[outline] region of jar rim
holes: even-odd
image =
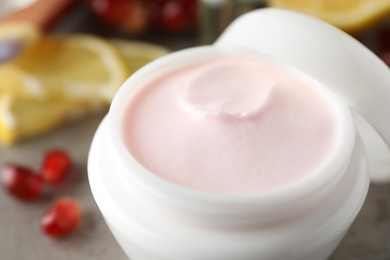
[[[284,205],[288,205],[301,199],[311,197],[333,184],[340,178],[347,167],[354,147],[356,133],[354,125],[348,106],[326,87],[303,72],[296,69],[288,64],[268,55],[240,47],[228,47],[202,46],[187,49],[169,54],[145,66],[132,75],[119,90],[112,102],[108,116],[108,137],[110,141],[110,153],[115,162],[120,167],[123,181],[132,183],[148,194],[168,203],[194,212],[208,205],[208,211],[213,212],[236,212],[238,207],[242,215],[249,211],[268,212]],[[151,172],[137,161],[127,149],[123,141],[122,129],[123,115],[126,105],[129,101],[129,97],[133,96],[141,88],[160,76],[177,68],[200,62],[223,57],[239,57],[258,58],[272,63],[283,68],[299,73],[302,78],[310,82],[318,91],[333,109],[338,121],[339,132],[333,152],[323,164],[318,169],[297,181],[275,189],[251,193],[235,194],[215,193],[191,189],[169,181]]]

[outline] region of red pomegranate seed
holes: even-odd
[[[187,29],[192,26],[191,21],[189,6],[188,4],[180,0],[164,0],[160,1],[151,2],[148,6],[148,10],[149,20],[151,24],[151,27],[168,32],[178,32]]]
[[[81,209],[78,203],[75,199],[69,198],[61,198],[41,217],[40,221],[40,225],[43,232],[47,235],[53,237],[62,237],[67,235],[73,232],[78,226],[80,222],[81,218]]]
[[[25,167],[12,164],[7,164],[2,168],[1,180],[2,184],[8,191],[12,195],[19,199],[27,201],[32,200],[36,198],[40,195],[42,188],[43,181],[40,176],[36,174],[31,170]]]
[[[70,158],[66,152],[62,150],[52,150],[47,153],[44,158],[41,170],[41,175],[44,181],[50,184],[57,184],[61,182],[66,176],[72,167],[72,163]]]
[[[92,8],[104,22],[115,26],[125,31],[130,32],[140,32],[146,28],[147,24],[145,6],[144,0],[88,0]]]

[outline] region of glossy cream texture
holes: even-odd
[[[129,97],[129,103],[123,116],[123,139],[129,151],[141,164],[155,174],[169,181],[197,190],[220,193],[248,193],[264,191],[281,187],[305,177],[323,164],[332,152],[338,137],[339,127],[335,111],[309,83],[293,73],[281,68],[255,60],[243,59],[222,59],[188,66],[164,75],[145,86],[133,97]]]

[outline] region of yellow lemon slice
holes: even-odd
[[[269,5],[272,7],[278,7],[293,10],[311,15],[323,20],[349,33],[358,33],[378,22],[382,20],[388,15],[390,14],[390,0],[310,0],[269,0]]]
[[[170,50],[166,48],[159,45],[143,42],[133,41],[129,41],[117,39],[113,39],[109,41],[118,49],[118,50],[124,59],[128,68],[132,73],[145,65],[151,61],[170,53]]]
[[[0,64],[11,61],[23,53],[39,40],[40,36],[40,32],[37,27],[29,24],[23,23],[9,23],[5,24],[0,22]]]
[[[13,61],[0,65],[0,107],[0,142],[4,145],[9,146],[23,139],[41,134],[56,128],[76,119],[107,108],[119,87],[130,74],[147,63],[169,52],[168,50],[160,46],[146,43],[118,40],[110,42],[88,35],[73,35],[60,37],[43,37],[34,45]]]
[[[21,79],[22,74],[18,68],[10,64],[6,64],[1,66],[0,67],[0,96],[4,93],[11,93],[15,94],[19,93],[20,94],[24,92],[24,88],[22,84]]]
[[[124,61],[118,51],[106,41],[92,36],[82,35],[62,37],[44,37],[15,59],[0,66],[0,142],[5,145],[10,145],[22,139],[40,134],[51,130],[70,121],[76,117],[94,112],[96,107],[107,108],[119,87],[130,74]]]
[[[3,145],[8,146],[13,144],[19,140],[49,131],[88,114],[93,113],[96,108],[92,102],[68,101],[52,99],[37,99],[25,96],[21,96],[5,93],[7,94],[0,95],[0,141]]]
[[[45,37],[11,63],[35,83],[34,84],[36,89],[40,87],[45,95],[73,99],[100,99],[109,104],[119,87],[129,75],[129,72],[124,61],[116,49],[106,41],[96,37],[88,35],[71,35],[73,36],[53,37]]]
[[[36,43],[41,36],[40,30],[35,26],[29,23],[21,23],[12,22],[8,23],[4,23],[0,24],[0,42],[1,40],[12,39],[20,39],[23,43],[25,47],[33,44]]]

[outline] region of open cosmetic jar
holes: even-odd
[[[390,75],[385,66],[361,45],[340,31],[316,19],[291,12],[274,9],[264,9],[246,14],[235,21],[214,45],[188,49],[170,54],[147,65],[131,76],[120,89],[114,99],[109,112],[97,130],[90,151],[88,169],[91,188],[96,201],[110,229],[125,252],[133,260],[283,260],[323,260],[327,259],[338,245],[357,215],[364,202],[370,181],[368,169],[378,155],[366,155],[365,138],[372,133],[362,129],[356,117],[367,119],[380,134],[386,132],[388,126],[378,119],[384,114],[390,92],[372,94],[382,97],[374,104],[367,104],[361,100],[365,95],[364,85],[375,78],[374,88],[382,90],[382,86],[389,83]],[[140,90],[156,79],[171,72],[190,65],[227,57],[257,59],[292,72],[311,84],[334,112],[338,127],[337,137],[331,153],[319,167],[303,178],[278,188],[263,191],[240,194],[223,194],[192,189],[167,180],[153,173],[136,160],[125,144],[123,133],[126,107]],[[364,71],[367,62],[375,67]],[[384,141],[389,140],[382,134]]]

